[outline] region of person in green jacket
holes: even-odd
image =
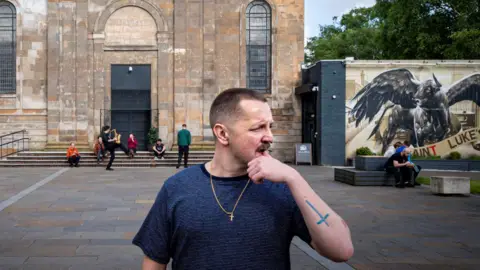
[[[182,130],[179,131],[177,135],[178,147],[178,162],[176,168],[179,168],[181,163],[182,156],[184,156],[184,167],[187,168],[188,166],[188,162],[189,146],[191,143],[191,135],[190,131],[186,129],[186,124],[182,124]]]

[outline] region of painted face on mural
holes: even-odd
[[[441,91],[442,85],[436,78],[434,74],[433,76],[433,80],[431,79],[426,81],[421,84],[417,92],[416,92],[414,97],[417,102],[417,106],[422,107],[430,107],[434,106],[439,107],[438,101],[434,97]]]
[[[238,119],[234,125],[229,126],[230,133],[229,142],[233,155],[244,163],[247,163],[256,157],[261,156],[263,152],[268,150],[273,140],[273,136],[271,128],[273,123],[272,113],[268,104],[260,101],[252,100],[241,100],[240,105],[242,112]]]

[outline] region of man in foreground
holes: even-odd
[[[151,209],[133,242],[142,249],[145,255],[142,269],[164,269],[172,257],[174,269],[290,269],[290,259],[289,248],[293,237],[297,236],[314,248],[318,253],[334,261],[339,262],[348,260],[353,255],[353,247],[348,226],[315,192],[301,175],[292,168],[271,157],[267,151],[273,140],[271,126],[273,122],[271,111],[262,94],[248,89],[230,89],[223,92],[214,100],[210,112],[210,123],[216,139],[214,159],[210,162],[184,170],[169,178],[162,187]]]
[[[387,161],[384,166],[387,173],[394,174],[395,180],[395,186],[398,188],[410,187],[414,187],[416,179],[422,167],[415,165],[409,161],[409,156],[412,150],[408,146],[401,151],[401,152],[393,154]],[[411,178],[413,173],[413,179]]]

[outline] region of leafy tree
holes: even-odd
[[[480,59],[480,0],[377,0],[375,6],[368,8],[357,8],[343,15],[341,19],[335,18],[332,24],[321,26],[319,36],[309,39],[306,48],[306,61],[310,63],[322,59],[340,59],[350,56],[361,59]]]
[[[333,24],[324,26],[320,26],[320,33],[318,37],[314,37],[309,40],[306,47],[308,51],[306,55],[307,62],[312,62],[319,59],[334,59],[343,58],[346,56],[352,56],[356,58],[371,59],[379,59],[381,52],[379,45],[379,33],[378,22],[374,16],[373,8],[360,8],[352,10],[338,21],[337,17],[333,17]]]

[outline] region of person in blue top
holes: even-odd
[[[191,134],[189,130],[187,130],[187,128],[186,124],[182,124],[182,130],[179,131],[177,135],[178,149],[178,162],[176,168],[178,169],[180,166],[182,158],[183,155],[184,157],[184,167],[187,168],[188,166],[188,162],[189,146],[191,143]]]
[[[289,250],[293,236],[297,236],[308,244],[320,254],[336,262],[347,261],[353,254],[353,246],[349,229],[345,221],[327,205],[296,170],[269,155],[268,150],[273,141],[272,129],[273,117],[267,101],[261,93],[253,90],[237,88],[221,92],[212,103],[210,111],[210,122],[215,138],[215,151],[213,159],[205,164],[192,166],[173,175],[164,183],[143,223],[132,242],[144,252],[143,270],[166,269],[166,265],[172,260],[172,269],[263,269],[281,270],[290,268]]]
[[[404,141],[403,145],[402,145],[397,148],[396,149],[395,153],[399,153],[403,152],[404,149],[410,147],[409,141]]]

